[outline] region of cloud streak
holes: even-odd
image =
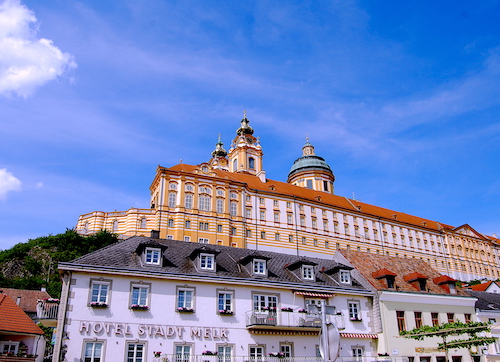
[[[72,55],[63,52],[48,39],[36,37],[37,30],[36,26],[37,20],[33,12],[16,0],[4,0],[0,5],[0,94],[5,96],[14,95],[26,98],[33,94],[37,88],[60,76],[68,70],[77,66]],[[31,23],[35,27],[30,27]]]
[[[18,179],[10,172],[5,169],[0,169],[0,200],[6,200],[8,193],[12,192],[21,191],[22,189],[22,182]]]

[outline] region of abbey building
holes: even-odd
[[[500,255],[500,240],[480,233],[468,225],[454,226],[368,204],[334,194],[335,176],[326,161],[315,153],[314,146],[307,140],[302,149],[302,154],[292,165],[286,182],[268,179],[263,166],[263,150],[259,140],[245,115],[228,152],[219,138],[209,161],[196,165],[179,164],[171,167],[158,167],[150,188],[151,202],[148,209],[132,208],[125,211],[105,212],[97,211],[81,215],[77,224],[77,231],[82,234],[89,234],[105,229],[125,236],[149,236],[153,229],[159,238],[201,243],[313,256],[331,256],[338,250],[350,250],[382,255],[421,259],[439,272],[462,281],[485,278],[496,279],[500,277],[498,262]]]

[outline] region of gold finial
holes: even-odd
[[[182,159],[180,159],[180,163],[182,163]]]
[[[246,110],[244,110],[244,118],[246,118]]]
[[[219,132],[218,136],[218,140],[220,143],[221,139],[221,135]]]
[[[308,143],[309,140],[308,133],[306,133],[306,140]]]

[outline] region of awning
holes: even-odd
[[[330,298],[334,296],[334,294],[330,293],[319,293],[303,291],[294,291],[295,294],[309,297],[318,298]]]
[[[368,334],[350,333],[340,333],[340,336],[344,338],[360,338],[377,339],[379,335],[375,334]]]

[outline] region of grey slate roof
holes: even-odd
[[[175,274],[212,277],[229,278],[289,284],[294,284],[298,287],[327,289],[338,289],[369,293],[354,276],[351,285],[339,284],[338,273],[339,269],[351,270],[352,267],[332,260],[291,255],[266,251],[260,251],[215,245],[135,236],[125,240],[98,250],[69,262],[59,264],[59,269],[88,268],[95,270],[99,268],[116,271],[134,271],[166,276]],[[141,254],[146,247],[162,248],[163,266],[157,266],[144,264]],[[214,252],[217,267],[215,271],[200,270],[197,266],[197,252]],[[267,260],[268,276],[257,276],[252,274],[251,266],[253,258]],[[302,280],[300,272],[301,268],[296,265],[315,265],[315,281]]]
[[[500,311],[500,294],[481,291],[477,291],[465,289],[466,293],[478,299],[475,304],[475,308],[486,311]]]

